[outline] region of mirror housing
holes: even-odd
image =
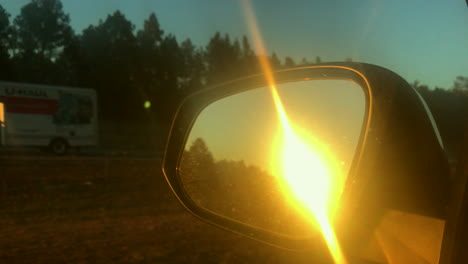
[[[337,236],[341,241],[345,250],[357,247],[371,235],[385,209],[392,209],[441,218],[445,217],[450,185],[449,166],[437,128],[425,103],[416,91],[403,79],[392,71],[370,64],[346,62],[318,64],[314,66],[291,69],[273,72],[276,83],[283,83],[307,80],[328,79],[350,80],[362,86],[368,104],[363,129],[347,179],[336,221]],[[183,189],[179,176],[179,166],[186,142],[195,119],[206,106],[222,98],[252,89],[268,85],[264,74],[259,74],[207,88],[190,95],[182,101],[174,117],[162,162],[164,175],[178,200],[194,215],[212,224],[276,246],[296,250],[311,250],[323,253],[326,248],[322,238],[296,239],[276,234],[221,216],[197,206]]]

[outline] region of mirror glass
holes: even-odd
[[[265,87],[246,91],[218,100],[204,109],[196,120],[187,141],[184,153],[181,158],[179,169],[180,178],[186,192],[198,206],[223,216],[263,229],[291,237],[302,237],[311,235],[316,229],[313,212],[324,210],[329,217],[337,204],[360,137],[366,106],[365,94],[359,84],[346,80],[308,80],[279,84],[275,88]]]

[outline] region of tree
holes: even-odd
[[[151,13],[149,17],[144,22],[143,29],[137,32],[137,42],[139,53],[139,68],[138,72],[141,73],[140,79],[141,83],[145,89],[151,89],[148,87],[153,87],[158,86],[157,80],[161,70],[161,49],[161,43],[164,37],[164,33],[160,26],[155,14]]]
[[[179,45],[174,35],[170,34],[163,39],[161,43],[161,57],[162,75],[160,76],[162,85],[168,89],[172,89],[172,91],[178,91],[178,77],[180,76],[182,61],[182,56],[180,50]]]
[[[105,21],[99,21],[98,26],[90,26],[84,30],[81,39],[81,46],[88,61],[92,61],[102,65],[101,59],[102,60],[115,70],[120,70],[126,73],[130,72],[129,69],[134,66],[135,52],[137,47],[136,39],[133,33],[134,29],[134,25],[119,11],[115,11],[112,15],[108,15]],[[112,78],[119,77],[121,76],[112,76]]]
[[[244,160],[228,160],[225,159],[216,161],[216,173],[220,187],[226,200],[231,203],[226,206],[229,211],[233,207],[247,209],[252,206],[255,207],[256,211],[268,205],[268,202],[271,202],[272,194],[277,191],[276,181],[275,177],[262,170],[262,169],[254,165],[247,165]],[[254,203],[248,203],[253,200],[257,201]],[[281,196],[275,195],[279,198]]]
[[[241,67],[239,67],[239,71],[238,74],[243,76],[250,75],[256,73],[258,73],[259,69],[259,66],[258,59],[251,47],[248,38],[244,35],[242,39],[242,44],[241,59],[240,57],[241,63]]]
[[[154,50],[159,46],[165,32],[161,29],[155,13],[151,13],[149,17],[144,21],[143,29],[138,32],[137,37],[139,44],[140,48]]]
[[[411,84],[419,93],[423,94],[427,94],[429,91],[429,87],[426,85],[422,84],[417,80],[416,80]]]
[[[286,68],[290,68],[295,67],[295,63],[293,59],[291,57],[287,56],[285,59],[284,67]]]
[[[216,178],[216,170],[215,161],[212,154],[208,148],[205,142],[202,138],[196,138],[193,142],[188,151],[185,152],[182,158],[181,165],[181,174],[186,175],[187,182],[196,182],[205,181],[211,178]],[[210,184],[215,184],[211,180]]]
[[[56,83],[60,85],[75,86],[84,86],[83,77],[85,68],[83,64],[82,53],[80,47],[80,42],[79,37],[73,34],[70,38],[68,38],[64,44],[63,50],[59,55],[55,63],[56,64],[57,76]]]
[[[216,164],[212,154],[205,142],[202,138],[196,138],[193,142],[189,149],[184,152],[180,165],[180,178],[186,192],[198,205],[219,212],[225,205],[225,203],[219,203],[219,196],[225,192],[220,184],[216,168]]]
[[[252,49],[249,42],[247,37],[244,35],[242,39],[242,55],[244,58],[255,57],[255,53]]]
[[[212,154],[209,150],[208,147],[205,142],[202,138],[196,138],[189,149],[189,153],[197,162],[199,164],[207,165],[214,164],[214,159]]]
[[[101,113],[106,119],[109,118],[120,120],[124,118],[130,119],[134,119],[142,115],[143,111],[143,100],[140,91],[136,89],[134,82],[136,69],[137,47],[136,38],[133,33],[134,29],[134,25],[119,11],[115,11],[112,15],[108,15],[105,21],[99,21],[98,26],[90,26],[83,31],[80,43],[80,47],[84,66],[86,70],[83,77],[88,87],[93,87],[97,89],[100,100]],[[126,107],[121,107],[123,103]]]
[[[37,55],[41,58],[52,60],[56,58],[58,50],[64,45],[66,39],[70,37],[72,30],[69,24],[70,20],[69,15],[64,13],[60,0],[34,0],[22,7],[19,15],[15,18],[14,23],[17,34],[17,48],[21,54]]]
[[[468,95],[468,77],[458,76],[457,76],[452,89],[456,92],[459,93],[463,93],[467,95]]]
[[[5,80],[12,80],[12,67],[9,52],[11,41],[12,30],[9,19],[10,15],[0,4],[0,68],[2,69],[0,72],[0,79]]]
[[[205,57],[207,68],[207,83],[210,84],[217,83],[235,78],[241,76],[241,51],[238,40],[231,43],[230,37],[226,34],[223,38],[220,33],[216,32],[209,42],[206,48]]]
[[[144,99],[154,103],[154,97],[157,97],[158,91],[162,87],[161,80],[162,72],[161,43],[163,39],[164,31],[160,27],[159,23],[155,14],[151,13],[149,17],[144,22],[143,28],[138,31],[136,40],[138,49],[137,70],[135,72],[135,84],[141,92]]]
[[[185,67],[186,59],[174,35],[169,34],[161,39],[160,43],[151,50],[147,50],[149,56],[152,60],[141,59],[139,67],[143,70],[140,73],[136,72],[136,82],[138,90],[144,94],[142,95],[152,102],[151,112],[157,116],[158,122],[162,125],[169,126],[173,113],[176,109],[178,104],[183,96],[182,85],[190,83],[187,76],[191,74]]]
[[[72,37],[73,32],[69,24],[70,20],[68,14],[64,13],[60,0],[33,0],[22,7],[19,15],[14,19],[13,26],[14,41],[11,46],[10,53],[15,54],[14,61],[18,81],[49,84],[55,84],[60,83],[62,75],[57,73],[61,70],[56,62],[64,48],[65,43]]]
[[[6,43],[9,43],[11,32],[11,28],[10,21],[9,19],[10,15],[0,4],[0,52],[6,52],[8,47]]]
[[[320,64],[322,61],[321,57],[320,56],[316,56],[315,61],[316,64]]]
[[[183,62],[182,65],[182,73],[180,77],[180,82],[179,82],[182,93],[187,94],[200,88],[204,85],[205,81],[204,77],[205,71],[205,67],[203,59],[203,51],[195,46],[190,39],[187,39],[181,43],[180,48]]]
[[[270,59],[270,62],[272,69],[280,69],[281,67],[281,63],[275,52],[273,52]]]

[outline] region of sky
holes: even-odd
[[[394,0],[386,1],[380,0],[340,1],[336,0],[322,1],[299,0],[291,1],[269,0],[251,0],[268,53],[274,51],[282,58],[289,55],[298,62],[304,57],[312,61],[319,55],[323,61],[341,61],[349,57],[356,61],[365,62],[379,65],[394,71],[410,82],[417,80],[432,87],[436,86],[450,88],[457,75],[468,76],[468,8],[465,0]],[[95,24],[119,8],[139,29],[151,12],[155,12],[163,30],[176,36],[180,42],[189,37],[196,45],[204,46],[216,31],[227,33],[233,38],[240,38],[249,33],[240,0],[73,0],[62,0],[65,12],[70,14],[72,27],[79,33],[90,24]],[[0,0],[0,4],[14,17],[28,0]]]

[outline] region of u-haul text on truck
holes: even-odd
[[[89,89],[51,86],[0,82],[0,138],[2,146],[30,146],[45,147],[57,154],[65,154],[70,147],[96,146],[98,137],[97,98],[95,90]]]

